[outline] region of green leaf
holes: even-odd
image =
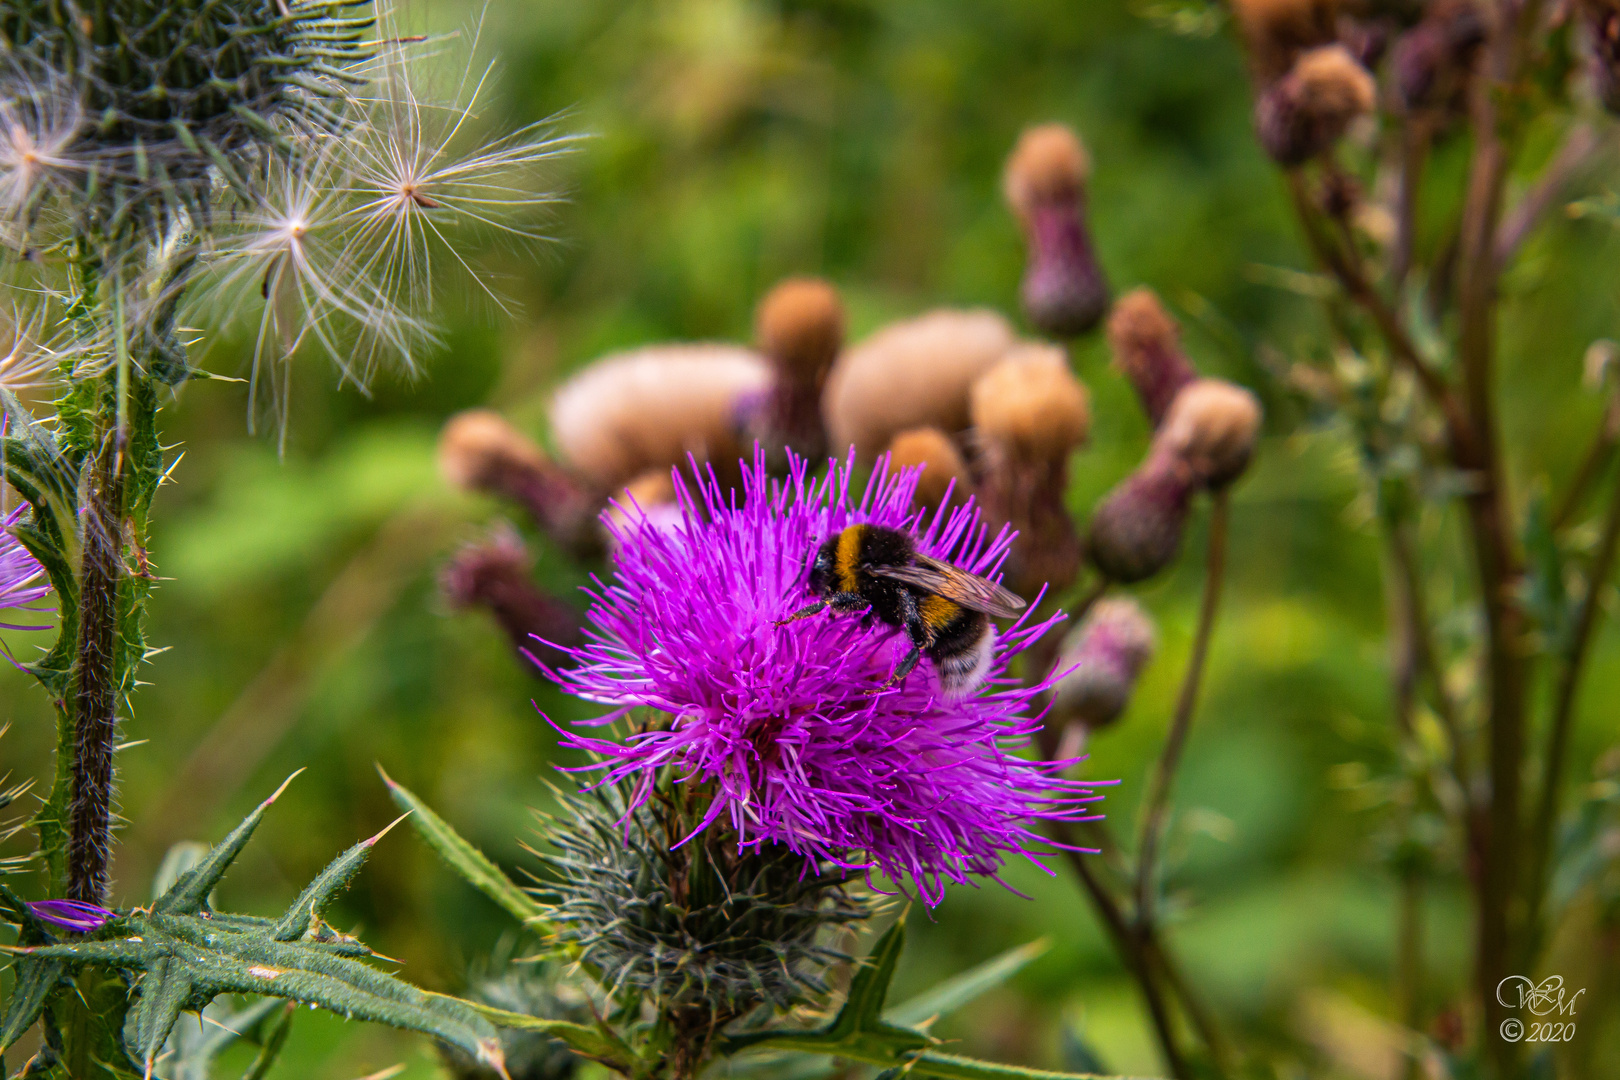
[[[1545,489],[1539,487],[1533,491],[1526,510],[1523,541],[1527,557],[1525,589],[1525,605],[1541,630],[1545,649],[1559,656],[1566,652],[1572,629],[1572,610],[1565,582],[1565,559],[1553,527]]]
[[[606,1025],[591,1027],[569,1021],[546,1019],[509,1011],[472,1001],[464,1001],[476,1012],[500,1027],[537,1032],[551,1036],[565,1043],[575,1052],[613,1068],[625,1069],[634,1068],[636,1061],[635,1052]]]
[[[934,1018],[948,1014],[971,1002],[982,994],[1002,984],[1049,950],[1049,941],[1044,938],[1007,951],[885,1012],[883,1018],[892,1023],[908,1027],[919,1027]]]
[[[937,1077],[943,1080],[1149,1080],[1147,1078],[1109,1077],[1091,1073],[1070,1073],[994,1063],[932,1051],[925,1051],[914,1058],[910,1073],[915,1076]]]
[[[219,1001],[207,1006],[194,1023],[184,1019],[177,1025],[165,1050],[165,1068],[172,1080],[213,1080],[213,1067],[219,1055],[240,1039],[254,1039],[254,1030],[273,1013],[286,1010],[289,1006],[278,999],[266,998],[240,1010],[231,1010]]]
[[[545,930],[543,907],[516,884],[476,847],[462,837],[445,821],[408,789],[396,782],[378,765],[378,771],[388,788],[393,801],[403,810],[411,812],[411,823],[421,837],[446,863],[469,883],[523,923]]]
[[[202,911],[209,895],[247,843],[270,807],[302,770],[291,775],[198,863],[180,876],[175,884],[151,906],[154,913],[187,914]]]
[[[359,842],[332,861],[301,893],[277,924],[273,935],[277,941],[292,941],[317,930],[320,925],[319,913],[336,893],[347,887],[366,860],[375,844],[398,824],[402,818],[396,820],[375,835]]]
[[[40,1016],[52,992],[60,983],[65,973],[65,965],[58,961],[26,959],[17,960],[13,967],[15,978],[13,990],[0,1019],[0,1053],[9,1048],[27,1031]]]
[[[162,957],[155,960],[141,977],[135,989],[136,1002],[126,1015],[124,1033],[125,1048],[131,1059],[141,1065],[147,1078],[151,1076],[157,1059],[161,1054],[180,1015],[191,1003],[197,991],[188,966],[184,961],[171,957]]]

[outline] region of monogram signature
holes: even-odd
[[[1503,979],[1498,985],[1496,993],[1498,1002],[1505,1007],[1523,1009],[1535,1016],[1546,1016],[1555,1014],[1572,1015],[1579,997],[1587,991],[1583,988],[1569,995],[1562,976],[1550,976],[1538,985],[1526,976],[1514,975]]]

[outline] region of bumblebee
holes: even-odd
[[[909,674],[925,654],[934,665],[947,694],[956,697],[970,692],[984,680],[992,658],[994,635],[989,616],[1013,617],[1026,606],[1023,600],[999,585],[918,551],[913,537],[905,530],[866,524],[851,525],[819,546],[810,567],[809,587],[820,599],[790,616],[784,623],[818,614],[828,608],[840,613],[863,612],[867,621],[876,620],[905,631],[912,647],[884,686],[893,686]]]

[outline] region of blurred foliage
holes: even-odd
[[[1117,287],[1151,284],[1183,315],[1196,361],[1262,392],[1272,419],[1256,468],[1235,494],[1231,590],[1181,781],[1173,849],[1177,939],[1189,969],[1233,1023],[1312,1075],[1359,1076],[1345,1042],[1393,1011],[1388,992],[1395,886],[1379,860],[1379,776],[1394,774],[1378,548],[1365,519],[1349,439],[1312,428],[1279,395],[1255,357],[1318,355],[1307,269],[1279,179],[1253,143],[1242,57],[1208,5],[1098,0],[579,0],[570,4],[493,0],[481,36],[500,64],[497,126],[547,117],[592,137],[559,167],[553,246],[534,261],[492,243],[478,271],[520,311],[515,323],[467,295],[443,352],[420,385],[382,382],[366,397],[311,365],[297,373],[287,454],[245,432],[245,387],[216,381],[190,385],[167,411],[165,431],[186,453],[156,505],[151,641],[170,650],[152,659],[121,757],[123,829],[114,896],[137,903],[171,841],[216,837],[282,775],[307,765],[220,891],[227,908],[253,896],[271,915],[338,850],[394,816],[376,761],[506,866],[529,865],[520,845],[556,754],[549,726],[585,715],[585,707],[528,678],[484,619],[447,614],[434,589],[441,557],[497,508],[450,493],[432,466],[437,425],[454,410],[488,402],[541,435],[546,391],[568,371],[611,348],[674,338],[747,339],[757,297],[787,273],[824,273],[845,291],[855,333],[941,302],[1016,308],[1022,241],[999,195],[1001,161],[1024,124],[1059,119],[1081,131],[1093,155],[1092,220],[1101,257]],[[1134,993],[1067,875],[1020,867],[1009,878],[1032,902],[993,887],[955,890],[929,918],[917,918],[895,988],[901,996],[1044,934],[1054,946],[1012,983],[937,1029],[970,1053],[1051,1067],[1096,1058],[1125,1073],[1158,1068]],[[1592,339],[1614,333],[1620,271],[1614,230],[1597,221],[1553,219],[1507,282],[1501,378],[1515,483],[1570,473],[1603,404],[1580,387],[1581,356]],[[403,831],[385,841],[329,919],[405,963],[404,975],[431,988],[455,989],[510,923]],[[1194,558],[1142,592],[1163,627],[1163,646],[1125,720],[1094,741],[1089,774],[1120,779],[1107,808],[1127,827],[1163,732],[1191,634],[1200,570]],[[1078,345],[1075,363],[1093,393],[1093,444],[1076,462],[1072,506],[1087,508],[1136,462],[1147,442],[1145,420],[1095,337]],[[300,1015],[280,1075],[345,1080],[404,1062],[409,1078],[436,1075],[432,1047],[389,1031]],[[0,718],[12,780],[48,776],[51,709],[24,677],[0,663]],[[1425,937],[1433,1008],[1463,986],[1469,915],[1460,886],[1440,884]],[[1583,786],[1615,730],[1603,704],[1620,692],[1620,634],[1598,638],[1570,777]],[[1565,982],[1589,987],[1582,1027],[1620,995],[1598,948],[1582,947],[1579,896]],[[215,340],[197,358],[209,371],[241,375],[250,341]],[[437,0],[404,13],[438,31],[465,30],[463,5]],[[560,592],[583,580],[560,554],[545,553],[539,571]],[[1579,1051],[1595,1062],[1620,1057],[1612,1028]],[[45,635],[7,634],[7,647],[26,656]],[[1461,155],[1440,155],[1438,173],[1462,168]]]

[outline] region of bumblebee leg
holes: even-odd
[[[902,595],[901,602],[904,629],[912,645],[911,651],[903,658],[889,678],[872,693],[880,692],[899,683],[916,667],[929,643],[929,631],[918,609],[914,595],[907,592]]]
[[[828,603],[837,613],[851,613],[870,609],[870,603],[866,598],[855,592],[840,592],[831,597]]]
[[[780,626],[820,613],[829,606],[829,601],[822,600],[801,609],[785,619],[777,620],[773,625]]]

